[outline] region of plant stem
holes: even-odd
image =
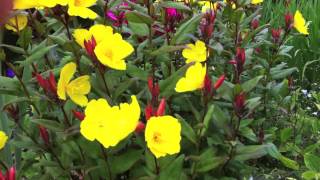
[[[106,152],[104,147],[100,144],[100,149],[101,147],[102,154],[105,160],[107,167],[107,172],[109,176],[109,180],[112,180],[112,176],[109,162],[107,154],[107,152]]]
[[[156,157],[154,156],[155,170],[155,172],[158,176],[160,173],[160,168]]]
[[[64,116],[64,120],[65,124],[69,127],[71,127],[71,124],[69,120],[66,112],[64,108],[64,105],[61,105],[60,107],[62,111]]]

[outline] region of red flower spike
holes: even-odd
[[[84,44],[87,54],[91,57],[95,57],[95,55],[94,50],[97,44],[95,39],[92,35],[91,40],[87,40],[89,41],[85,40],[84,43]]]
[[[143,122],[139,121],[136,127],[135,132],[138,133],[142,133],[143,132],[145,128],[145,124]]]
[[[234,106],[237,114],[239,115],[237,116],[241,115],[243,110],[244,110],[245,106],[246,97],[245,96],[245,92],[244,94],[243,92],[235,96],[234,102]]]
[[[251,28],[254,30],[258,28],[259,26],[259,20],[257,19],[253,19],[251,22]]]
[[[146,108],[145,109],[145,114],[146,120],[148,120],[152,117],[153,113],[153,109],[151,104],[148,104]]]
[[[0,180],[5,180],[5,176],[3,175],[1,169],[0,171]]]
[[[46,128],[40,125],[39,124],[39,128],[40,136],[47,146],[48,144],[49,146],[50,141],[49,143],[49,134]]]
[[[208,95],[212,93],[212,81],[209,75],[207,73],[204,80],[204,91],[206,95]]]
[[[46,80],[42,77],[43,76],[37,73],[36,75],[36,79],[37,79],[39,85],[45,90],[47,90],[48,85]]]
[[[225,79],[225,75],[221,75],[223,76],[220,76],[214,85],[214,89],[217,90],[223,83]]]
[[[49,86],[51,93],[56,94],[57,90],[56,80],[55,79],[54,75],[52,71],[50,71],[49,79],[48,83],[49,81]]]
[[[156,114],[156,116],[163,116],[165,113],[166,106],[166,102],[165,98],[162,98],[158,107]]]
[[[280,28],[278,29],[273,29],[271,30],[272,36],[274,43],[278,43],[281,35],[282,29]]]
[[[236,58],[237,64],[239,64],[244,65],[245,63],[246,56],[245,51],[245,49],[241,48],[237,48],[236,53]]]
[[[293,25],[293,20],[294,22],[293,17],[294,16],[290,13],[286,13],[285,16],[285,21],[286,27],[289,31],[291,29]]]
[[[15,177],[16,171],[15,167],[11,167],[8,172],[7,180],[15,180],[16,178]]]
[[[153,99],[157,99],[157,98],[159,95],[160,90],[159,85],[158,83],[154,83],[153,81],[154,81],[153,77],[148,77],[148,88],[151,94]]]
[[[81,111],[72,110],[73,116],[79,120],[82,121],[85,117],[84,113],[80,112]]]

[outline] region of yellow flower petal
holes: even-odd
[[[69,97],[70,95],[71,100],[75,102],[77,104],[81,106],[86,106],[88,102],[88,100],[86,96],[85,95],[89,93],[91,88],[89,80],[90,77],[86,75],[87,76],[82,76],[70,82],[67,86],[67,93]]]
[[[175,154],[180,152],[181,130],[181,126],[178,120],[175,118],[171,116],[161,116],[159,117],[151,117],[148,121],[146,126],[145,135],[145,139],[147,143],[147,145],[150,150],[155,156],[157,158],[165,156],[168,154],[170,155]]]
[[[0,131],[0,150],[3,149],[8,139],[8,136],[2,131]]]
[[[86,7],[69,6],[68,10],[68,14],[71,16],[78,16],[85,19],[89,18],[90,19],[96,19],[98,16],[95,12],[90,9]]]
[[[83,7],[89,7],[94,5],[97,1],[98,0],[69,0],[69,4],[70,6]]]
[[[27,15],[23,14],[18,14],[20,15],[17,15],[9,19],[8,23],[5,25],[6,29],[11,30],[15,32],[17,32],[22,30],[27,26],[28,20]]]
[[[83,48],[84,48],[84,41],[87,41],[91,39],[92,37],[92,35],[88,30],[84,29],[76,29],[75,31],[74,29],[73,37],[74,37],[76,42]]]
[[[40,6],[38,2],[35,0],[14,0],[13,3],[13,7],[14,7],[13,9],[21,10],[33,8],[38,7]]]
[[[76,71],[76,64],[71,62],[71,63],[66,64],[61,70],[60,74],[60,78],[58,82],[57,89],[57,93],[60,99],[65,100],[66,100],[66,90],[67,86],[69,83],[71,79]]]
[[[308,29],[308,25],[307,25],[305,20],[303,16],[299,10],[297,10],[294,16],[294,23],[293,25],[297,30],[299,32],[302,34],[307,35],[309,34]]]
[[[207,52],[205,43],[199,40],[194,44],[188,44],[187,47],[182,52],[183,57],[187,59],[186,62],[186,63],[197,62],[202,62],[206,60],[207,56]]]
[[[252,0],[251,3],[252,4],[258,4],[263,2],[263,0]]]
[[[177,83],[175,88],[176,92],[183,92],[192,91],[203,88],[205,75],[206,75],[206,66],[202,66],[201,63],[196,63],[187,69],[186,76],[181,78]]]
[[[100,62],[105,65],[111,68],[119,70],[125,70],[126,68],[126,64],[124,58],[125,58],[131,54],[134,50],[131,44],[122,39],[121,35],[116,33],[117,34],[115,34],[109,38],[104,40],[96,46],[95,50],[94,50],[97,57]]]
[[[108,39],[113,35],[113,31],[112,27],[99,24],[97,24],[90,27],[89,32],[93,35],[95,39],[97,44],[98,44],[104,40],[104,39]]]

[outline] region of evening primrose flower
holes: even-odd
[[[96,25],[91,26],[89,30],[85,29],[76,29],[73,34],[74,37],[76,41],[80,46],[84,48],[84,42],[92,39],[93,36],[97,44],[101,42],[103,40],[113,35],[113,31],[112,27],[99,24],[94,24]]]
[[[0,131],[0,150],[3,149],[7,141],[8,137],[3,131]]]
[[[137,100],[136,96],[131,96],[131,104],[126,103],[122,103],[118,106],[111,107],[105,99],[91,100],[88,104],[85,110],[85,117],[83,121],[81,121],[80,127],[80,131],[83,136],[90,141],[96,140],[102,144],[105,148],[112,146],[116,146],[120,141],[124,139],[135,130],[137,125],[139,121],[140,113],[140,107]]]
[[[182,53],[183,57],[187,59],[186,62],[186,63],[195,62],[202,62],[206,60],[207,56],[207,51],[205,43],[199,40],[194,44],[187,44],[187,48],[184,49]]]
[[[19,32],[24,29],[27,25],[28,21],[27,15],[25,14],[19,14],[15,16],[11,18],[10,18],[6,25],[5,24],[6,29],[11,30],[15,32]]]
[[[51,8],[57,5],[63,5],[61,6],[67,5],[68,1],[69,0],[15,0],[13,1],[14,7],[14,9],[18,9],[22,10],[23,9],[38,8],[42,8],[46,7]]]
[[[96,19],[98,16],[95,12],[88,8],[94,5],[97,1],[98,0],[68,0],[68,6],[69,6],[68,10],[68,14],[71,16],[78,16],[82,18]]]
[[[203,88],[204,84],[204,81],[206,73],[206,66],[202,66],[202,64],[200,63],[196,63],[187,69],[186,76],[181,78],[177,83],[175,88],[176,92],[183,92],[192,91]]]
[[[251,0],[251,4],[258,4],[263,2],[263,0]]]
[[[89,80],[89,76],[87,75],[82,76],[75,79],[70,82],[72,78],[76,71],[76,64],[72,62],[67,64],[62,68],[62,69],[60,73],[60,78],[58,82],[57,93],[60,99],[65,100],[66,100],[66,94],[70,97],[73,102],[81,106],[86,106],[88,102],[88,100],[86,96],[90,91],[91,87]]]
[[[296,29],[296,30],[302,34],[307,35],[309,34],[308,29],[308,24],[306,24],[306,22],[304,18],[299,10],[297,10],[294,16],[294,21],[293,25]]]
[[[147,143],[147,145],[150,150],[155,156],[157,158],[159,158],[167,155],[172,155],[180,152],[181,130],[181,126],[178,120],[175,118],[171,116],[161,116],[157,117],[151,117],[147,122],[146,128],[145,131],[145,139]]]
[[[126,64],[124,58],[125,58],[131,54],[134,50],[131,44],[124,40],[123,40],[121,35],[117,33],[106,37],[101,43],[97,43],[97,45],[94,51],[97,58],[104,65],[117,70],[126,70]]]

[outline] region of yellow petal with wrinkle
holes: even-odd
[[[57,89],[57,93],[60,99],[65,100],[66,100],[66,92],[67,86],[69,83],[71,79],[76,71],[76,64],[72,62],[67,64],[61,69],[60,76],[60,78],[58,82]]]
[[[11,30],[15,32],[18,32],[22,30],[27,26],[28,20],[27,15],[23,14],[18,14],[20,15],[17,15],[9,19],[8,23],[5,25],[6,29]]]
[[[183,92],[192,91],[203,88],[205,76],[206,74],[206,66],[202,66],[201,63],[196,63],[188,68],[186,74],[186,76],[181,78],[177,83],[175,88],[176,92]]]

